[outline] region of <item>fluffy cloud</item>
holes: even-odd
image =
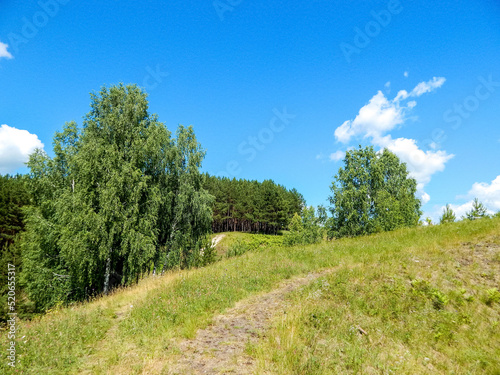
[[[439,88],[445,83],[446,79],[443,77],[432,77],[434,78],[426,82],[421,82],[409,93],[405,90],[400,90],[394,100],[394,102],[399,102],[397,101],[405,100],[411,97],[418,97],[426,93],[431,92]],[[415,102],[409,102],[412,103],[417,103]]]
[[[426,82],[421,82],[409,93],[405,90],[400,90],[394,99],[390,100],[380,91],[370,99],[368,103],[360,109],[358,115],[352,120],[348,120],[335,130],[335,136],[337,140],[343,143],[349,142],[352,137],[361,135],[368,137],[380,136],[406,121],[405,114],[416,106],[416,101],[402,102],[411,97],[418,97],[424,94],[435,90],[443,85],[445,81],[445,77],[432,77],[434,78]]]
[[[335,130],[335,136],[340,142],[345,143],[349,142],[352,137],[362,135],[365,137],[376,136],[393,129],[404,122],[404,111],[408,108],[399,106],[399,101],[389,101],[380,90],[376,95],[370,99],[369,103],[362,107],[354,120],[348,120]]]
[[[0,59],[3,58],[11,59],[13,58],[12,54],[7,51],[8,45],[4,43],[0,42]]]
[[[417,104],[415,100],[408,101],[409,98],[415,98],[435,90],[444,84],[446,78],[440,77],[435,77],[427,82],[421,82],[409,93],[405,90],[400,90],[394,99],[390,100],[380,91],[370,99],[368,103],[360,109],[356,117],[352,120],[347,120],[335,130],[335,138],[342,143],[348,143],[353,137],[360,136],[370,139],[373,145],[383,148],[387,148],[398,156],[402,161],[406,163],[411,176],[417,180],[419,196],[424,204],[430,200],[430,196],[424,190],[425,185],[429,183],[433,174],[444,170],[446,164],[454,155],[449,154],[445,151],[434,149],[425,152],[417,146],[417,142],[413,139],[401,138],[394,139],[387,133],[405,122],[408,114]]]
[[[433,79],[428,81],[429,82],[422,82],[417,85],[412,91],[410,95],[411,96],[418,97],[428,92],[434,91],[436,89],[440,87],[445,83],[446,79],[443,77],[433,77]]]
[[[500,210],[500,174],[489,184],[484,182],[474,183],[471,189],[468,194],[469,197],[477,197],[485,206],[491,210],[497,211]]]
[[[472,209],[473,198],[478,198],[479,201],[484,204],[490,214],[497,213],[500,209],[500,174],[491,183],[479,182],[474,183],[469,191],[466,195],[457,197],[457,198],[468,199],[468,201],[462,204],[450,204],[451,209],[453,210],[458,220],[461,219],[466,213]],[[433,220],[437,222],[443,211],[446,206],[442,206],[433,216]]]
[[[329,159],[332,161],[338,161],[342,160],[345,156],[345,152],[339,150],[335,152],[331,154],[330,153]]]
[[[421,189],[430,182],[432,175],[445,169],[445,165],[454,155],[446,153],[446,151],[439,150],[435,151],[423,151],[417,146],[416,141],[412,139],[402,138],[392,139],[390,135],[380,138],[374,139],[374,144],[383,148],[387,148],[398,156],[402,161],[406,163],[411,175],[418,181],[420,190]]]
[[[0,128],[0,174],[15,173],[16,170],[24,166],[24,163],[28,161],[30,154],[37,148],[43,148],[44,146],[36,134],[32,134],[25,130],[21,130],[4,124]]]

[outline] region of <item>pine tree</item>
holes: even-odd
[[[213,232],[232,231],[261,232],[275,234],[286,227],[295,213],[300,213],[304,205],[304,198],[294,189],[288,190],[283,186],[275,184],[271,179],[263,182],[222,178],[206,175],[204,186],[215,198],[213,206]]]
[[[473,220],[488,217],[487,210],[487,208],[477,199],[479,198],[474,198],[473,202],[472,203],[472,209],[465,214],[464,219]]]
[[[440,219],[440,224],[449,223],[455,222],[456,218],[455,214],[451,208],[449,204],[443,209],[443,213]]]

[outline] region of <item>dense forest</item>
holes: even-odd
[[[30,201],[26,182],[28,177],[19,175],[13,176],[6,175],[0,177],[0,321],[4,320],[8,311],[7,295],[8,291],[8,264],[14,265],[16,269],[20,269],[22,265],[22,256],[19,241],[20,236],[25,227],[23,209]],[[32,305],[26,300],[26,296],[18,287],[17,294],[17,311],[19,316],[23,317],[32,310]]]
[[[0,174],[0,248],[4,250],[13,244],[17,234],[24,229],[24,225],[22,207],[29,204],[29,196],[26,185],[26,176],[19,175],[13,176],[6,175],[2,177]]]
[[[41,149],[32,153],[28,162],[29,173],[24,176],[2,177],[0,181],[0,211],[2,286],[6,285],[6,263],[15,263],[17,276],[16,291],[18,311],[26,310],[43,311],[55,305],[82,300],[102,293],[106,294],[116,286],[135,284],[145,273],[163,273],[167,269],[200,266],[215,261],[215,254],[210,245],[209,234],[213,232],[235,230],[276,234],[287,226],[295,212],[300,213],[304,203],[303,197],[295,190],[289,190],[269,180],[262,182],[217,178],[199,172],[205,153],[196,139],[193,128],[180,125],[174,135],[148,109],[147,94],[134,85],[125,86],[120,84],[91,94],[91,109],[80,128],[75,122],[68,122],[53,138],[53,157]],[[1,296],[7,295],[5,287]]]
[[[214,177],[206,174],[204,181],[204,188],[216,198],[213,207],[213,218],[212,229],[214,233],[219,232],[232,231],[255,232],[267,234],[276,234],[281,230],[286,229],[291,219],[295,213],[300,214],[305,206],[304,197],[294,189],[288,190],[283,186],[276,184],[271,180],[266,180],[262,182]]]
[[[421,201],[416,197],[416,181],[410,176],[405,164],[388,150],[378,153],[371,147],[348,151],[331,187],[329,218],[325,207],[307,207],[301,194],[269,180],[263,182],[216,177],[200,172],[205,151],[197,141],[193,128],[180,125],[174,135],[148,109],[147,94],[135,85],[120,84],[91,94],[91,109],[80,128],[75,122],[68,122],[54,137],[52,157],[40,149],[30,155],[27,176],[0,176],[0,264],[1,297],[0,320],[6,317],[7,263],[15,265],[18,279],[16,285],[17,308],[20,314],[46,310],[55,305],[84,300],[108,292],[117,286],[134,284],[147,273],[163,273],[166,269],[202,266],[217,260],[208,235],[215,232],[238,231],[277,235],[287,231],[282,243],[288,245],[315,243],[322,240],[326,231],[329,238],[349,237],[419,225]],[[465,217],[471,220],[489,216],[485,207],[475,199],[473,208]],[[456,221],[449,205],[443,214],[442,223]]]

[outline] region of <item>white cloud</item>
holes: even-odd
[[[410,96],[418,97],[428,92],[434,91],[436,89],[440,87],[445,83],[446,79],[443,77],[433,77],[433,79],[428,81],[429,82],[421,82],[414,88],[410,94]]]
[[[491,210],[497,211],[500,210],[500,174],[490,184],[481,182],[474,183],[471,189],[468,194],[471,197],[477,197],[485,206]]]
[[[408,71],[405,71],[403,74],[406,79],[409,75]]]
[[[454,156],[442,150],[437,150],[437,144],[432,150],[424,151],[418,147],[416,140],[405,138],[393,139],[388,132],[403,124],[407,119],[407,115],[417,104],[416,100],[406,101],[409,97],[417,97],[441,87],[446,79],[442,77],[435,77],[429,81],[420,83],[409,93],[405,90],[400,90],[394,99],[390,100],[380,91],[370,99],[368,103],[361,108],[354,120],[347,120],[335,130],[335,138],[342,143],[348,143],[353,137],[360,136],[371,139],[373,145],[383,148],[387,148],[398,156],[402,161],[406,163],[411,176],[416,178],[419,196],[424,204],[430,200],[430,196],[424,191],[425,185],[429,183],[433,174],[444,170],[446,163]]]
[[[390,135],[373,141],[378,146],[387,148],[398,156],[401,160],[407,164],[408,169],[412,175],[422,186],[430,182],[432,175],[445,169],[445,163],[455,156],[442,150],[432,151],[424,151],[418,147],[415,140],[406,138],[402,138],[392,139]]]
[[[342,160],[345,156],[345,152],[339,150],[335,152],[331,154],[330,153],[329,159],[332,161],[338,161]]]
[[[457,220],[460,220],[466,213],[472,209],[473,199],[476,198],[487,208],[489,214],[494,214],[500,210],[500,174],[491,183],[479,182],[474,183],[466,195],[458,196],[457,199],[467,199],[467,202],[461,204],[459,203],[454,203],[450,204],[450,207],[455,213]],[[442,213],[445,206],[437,206],[431,214],[433,218],[437,223]]]
[[[410,176],[416,179],[418,192],[424,204],[430,200],[430,196],[424,192],[424,188],[431,180],[432,175],[445,169],[445,164],[455,155],[449,154],[444,150],[430,151],[432,150],[424,151],[417,146],[417,142],[413,139],[403,138],[392,139],[390,135],[373,139],[373,143],[377,146],[388,149],[399,157],[401,161],[406,163]]]
[[[378,93],[370,99],[369,103],[362,107],[354,120],[348,120],[335,130],[335,136],[340,142],[347,143],[353,136],[363,135],[364,137],[377,136],[388,131],[393,129],[404,122],[404,113],[407,107],[401,107],[398,101],[389,101],[382,92],[378,90]]]
[[[24,166],[24,163],[28,161],[30,154],[37,148],[43,148],[44,146],[36,134],[32,134],[25,130],[21,130],[4,124],[0,128],[0,174],[15,173],[16,170]]]
[[[423,191],[421,191],[419,195],[420,201],[421,199],[422,204],[425,204],[429,202],[430,200],[430,195]]]
[[[7,52],[8,45],[4,43],[0,42],[0,58],[4,58],[11,59],[13,58],[12,54],[8,51]]]

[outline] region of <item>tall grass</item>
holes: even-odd
[[[438,371],[452,364],[458,366],[466,362],[465,356],[454,357],[453,341],[447,339],[451,330],[446,323],[469,313],[471,321],[479,321],[476,331],[468,331],[469,342],[479,342],[478,348],[468,347],[468,357],[487,361],[483,368],[492,368],[497,362],[486,357],[499,353],[483,349],[499,338],[487,330],[494,331],[499,308],[492,291],[489,302],[480,285],[477,290],[469,286],[484,278],[490,280],[487,290],[494,289],[491,272],[478,270],[465,274],[461,285],[451,288],[459,277],[452,267],[459,259],[453,250],[465,242],[478,243],[500,232],[500,220],[481,220],[474,222],[403,230],[355,239],[347,239],[316,245],[287,248],[279,246],[261,247],[237,257],[228,258],[204,268],[170,273],[161,277],[151,277],[140,282],[138,286],[122,290],[93,302],[62,309],[30,322],[18,322],[17,372],[33,374],[102,373],[161,373],[177,353],[176,342],[180,339],[193,336],[197,330],[206,326],[214,316],[250,295],[270,290],[285,278],[339,265],[339,271],[294,295],[292,300],[299,309],[273,328],[271,337],[279,337],[279,345],[270,339],[253,350],[264,368],[281,373],[335,373],[331,363],[348,363],[347,372],[358,370],[381,372],[397,359],[403,362],[407,352],[416,361],[446,357]],[[431,348],[439,354],[424,350],[417,352],[409,343],[423,336],[429,326],[434,335],[441,333]],[[424,280],[428,282],[430,293],[440,291],[443,308],[435,309],[433,296],[424,290],[423,295],[413,294],[413,280]],[[464,306],[477,306],[455,313],[459,297],[451,292],[463,289]],[[0,364],[0,373],[14,373],[4,359]],[[6,353],[7,341],[3,335],[0,350]],[[368,332],[368,336],[357,333],[357,326]],[[400,339],[406,335],[405,331],[410,332],[407,341]],[[470,292],[474,302],[466,302]],[[283,346],[288,339],[287,349],[283,352]],[[289,327],[294,327],[292,340]],[[322,345],[329,350],[318,351]],[[442,348],[450,344],[448,351]]]
[[[260,370],[278,374],[377,374],[381,373],[408,374],[500,374],[500,309],[498,293],[500,282],[500,238],[499,221],[486,220],[480,223],[461,223],[431,228],[421,232],[426,238],[417,238],[419,231],[406,231],[398,234],[378,237],[375,245],[370,245],[367,238],[358,242],[370,249],[385,241],[391,249],[375,255],[370,261],[358,266],[348,267],[324,277],[289,297],[294,309],[277,318],[266,340],[250,352],[259,359]],[[408,240],[406,248],[397,247],[398,237]]]

